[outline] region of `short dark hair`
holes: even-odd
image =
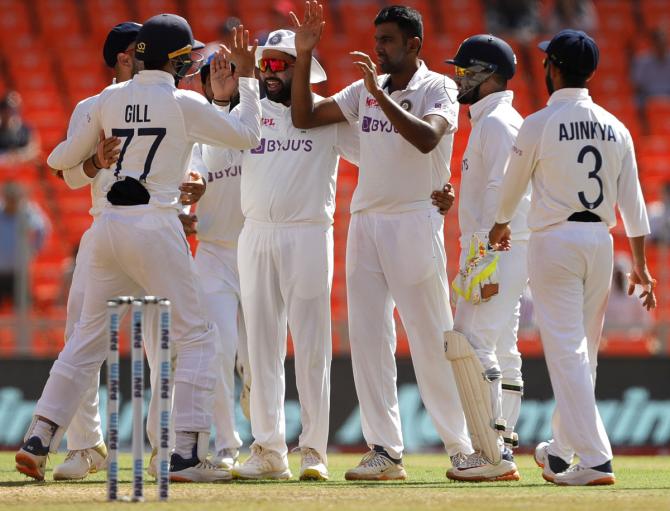
[[[392,5],[383,8],[377,15],[374,21],[374,25],[377,26],[383,23],[396,23],[399,27],[406,39],[413,37],[418,37],[422,45],[423,37],[423,27],[422,16],[417,10],[407,6],[397,5]],[[419,49],[422,48],[420,44]]]
[[[563,80],[565,87],[572,88],[586,88],[586,84],[589,77],[588,75],[584,75],[580,73],[575,73],[567,70],[559,66],[557,66]]]
[[[163,70],[163,69],[168,62],[168,58],[164,60],[160,61],[144,61],[144,69],[147,70]]]

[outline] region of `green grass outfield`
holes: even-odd
[[[670,456],[627,457],[619,455],[615,460],[617,485],[606,487],[576,488],[557,487],[543,481],[540,472],[530,456],[519,456],[517,460],[522,477],[520,482],[473,484],[449,482],[444,475],[448,462],[447,456],[431,455],[409,455],[404,458],[409,477],[408,481],[388,483],[346,482],[343,478],[344,471],[358,462],[360,455],[334,454],[329,457],[331,481],[322,483],[302,483],[295,478],[288,482],[239,482],[216,484],[172,484],[169,503],[155,502],[156,484],[146,479],[145,495],[148,501],[142,504],[105,503],[105,473],[94,474],[82,482],[56,483],[51,480],[51,469],[47,473],[47,483],[35,483],[14,470],[14,453],[4,452],[0,454],[0,509],[27,510],[44,508],[54,511],[65,510],[113,509],[130,506],[145,509],[180,510],[248,510],[271,511],[326,510],[347,511],[357,509],[368,511],[417,510],[536,510],[569,511],[670,510]],[[130,455],[122,455],[121,494],[130,494]],[[297,475],[300,457],[294,453],[290,458],[292,472]],[[62,454],[50,459],[49,468],[63,459]]]

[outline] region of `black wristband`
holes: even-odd
[[[227,106],[229,105],[231,101],[230,99],[226,100],[218,99],[214,98],[213,101],[213,103],[219,106]]]
[[[98,154],[94,154],[91,159],[92,163],[92,164],[96,170],[102,170],[103,167],[98,167],[95,162],[95,158],[97,155]]]

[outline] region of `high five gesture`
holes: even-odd
[[[323,19],[323,5],[315,1],[307,1],[305,4],[305,12],[302,23],[298,19],[295,13],[290,12],[290,16],[293,27],[296,34],[295,40],[296,50],[299,55],[302,52],[311,52],[318,43],[321,37],[325,23]]]

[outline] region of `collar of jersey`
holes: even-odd
[[[588,89],[584,88],[564,88],[556,91],[551,95],[547,103],[549,105],[556,102],[561,101],[591,100]]]
[[[412,77],[407,86],[403,91],[417,90],[420,87],[422,79],[427,75],[429,71],[423,60],[420,60],[420,66]],[[386,89],[388,85],[390,79],[390,75],[386,74],[380,76],[379,79],[382,89]]]
[[[148,84],[153,84],[162,83],[171,84],[174,88],[174,77],[170,73],[160,70],[142,70],[132,79],[139,83]]]
[[[476,123],[480,118],[494,109],[498,105],[502,103],[507,103],[511,105],[513,100],[513,92],[509,90],[492,93],[480,100],[470,106],[469,111],[472,124]]]

